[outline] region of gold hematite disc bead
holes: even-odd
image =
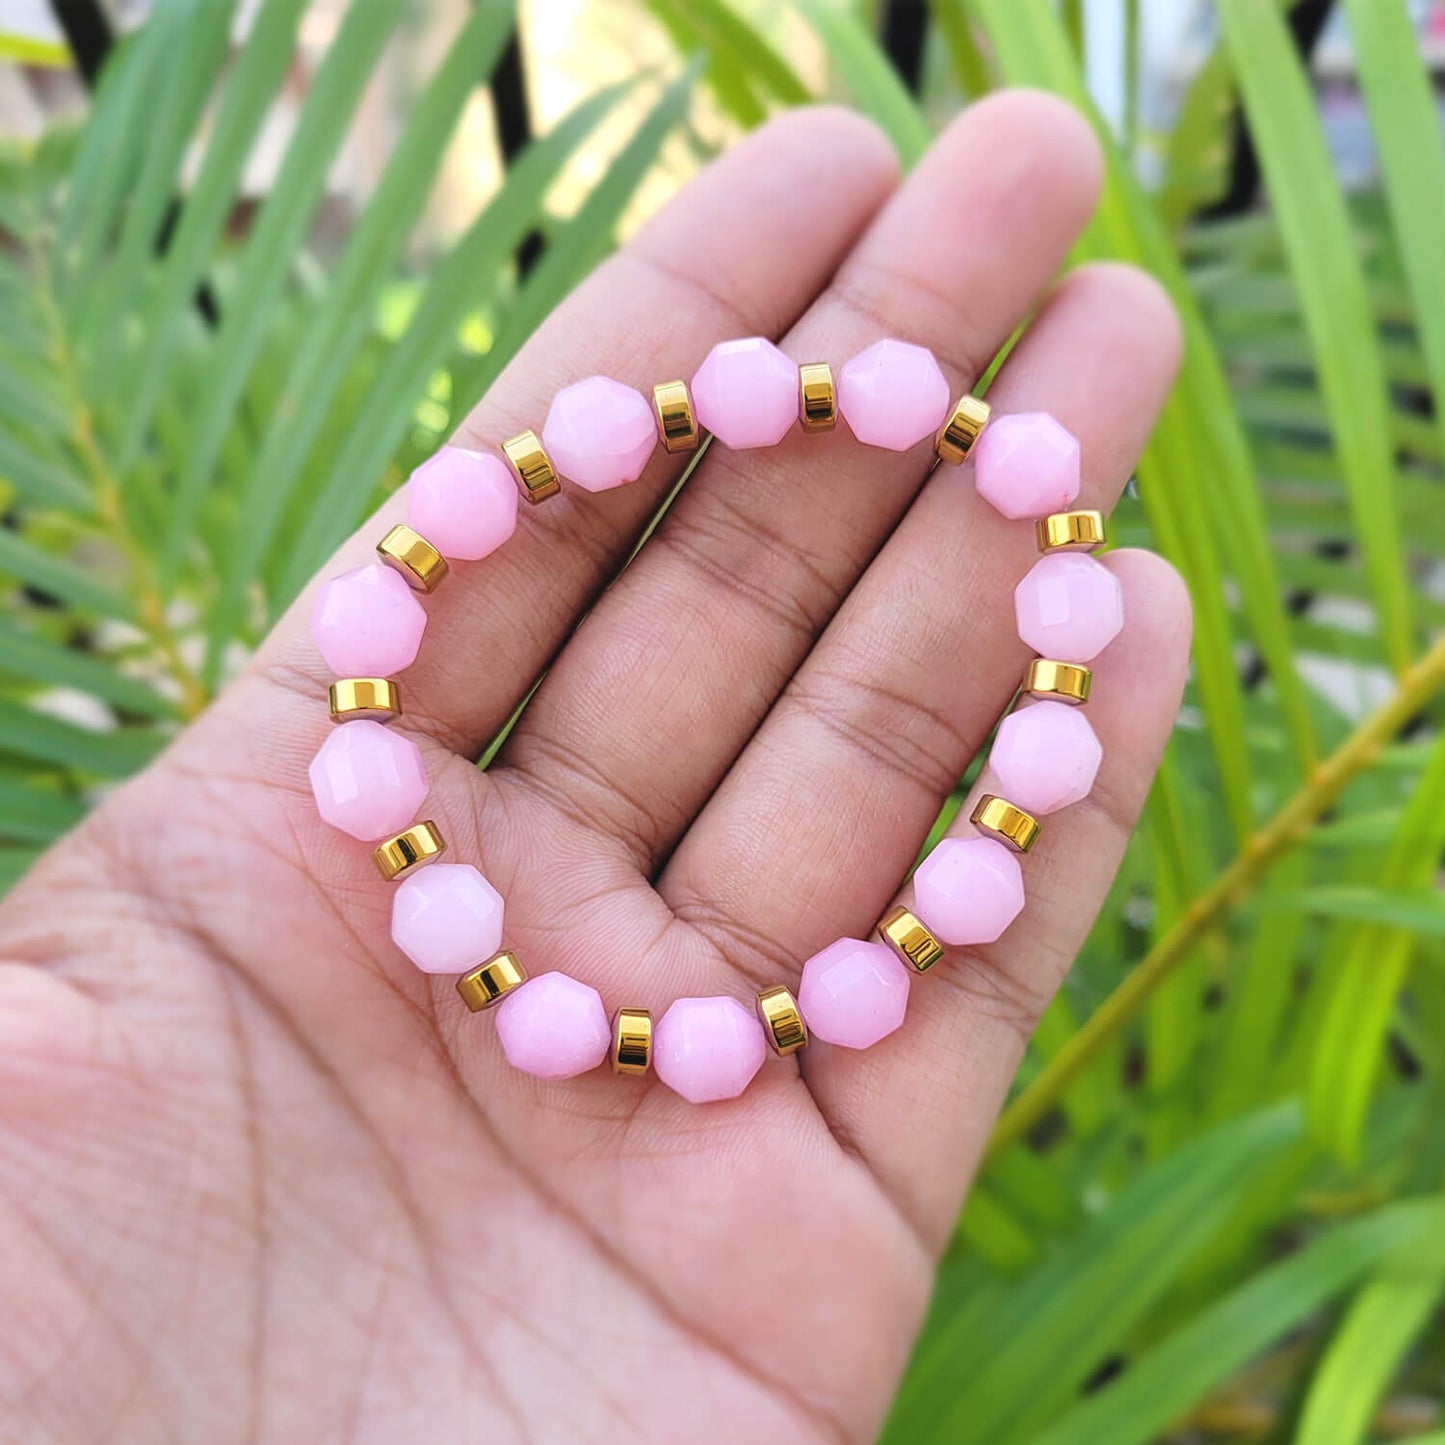
[[[644,1009],[619,1008],[614,1016],[612,1029],[611,1066],[614,1074],[634,1076],[645,1074],[650,1066],[653,1030],[651,1013]]]
[[[696,449],[699,438],[695,417],[689,392],[686,383],[680,379],[656,385],[653,390],[654,409],[664,449],[670,454]]]
[[[835,387],[830,366],[824,362],[799,365],[799,418],[802,431],[812,433],[835,429],[837,418]]]
[[[927,927],[907,908],[899,906],[888,912],[878,924],[877,931],[882,940],[906,963],[918,972],[926,972],[943,957],[943,947]]]
[[[935,447],[937,454],[942,461],[956,465],[966,460],[987,423],[992,410],[986,401],[965,394],[957,403],[936,438]]]
[[[527,974],[516,954],[510,951],[503,951],[474,968],[457,980],[456,989],[470,1011],[476,1012],[489,1008],[526,980]]]
[[[1033,847],[1040,830],[1038,821],[1031,815],[1015,805],[993,795],[984,795],[971,813],[971,822],[1018,853],[1027,853]]]
[[[405,524],[398,524],[389,530],[376,549],[382,560],[402,575],[413,590],[431,593],[447,575],[449,569],[446,561],[434,546]]]
[[[780,985],[759,992],[757,996],[757,1011],[766,1031],[770,1046],[777,1055],[786,1056],[802,1048],[808,1041],[808,1030],[792,992],[785,986]]]
[[[1021,689],[1023,695],[1054,700],[1074,705],[1082,705],[1089,700],[1093,673],[1088,667],[1038,657],[1029,664]]]
[[[337,680],[330,685],[328,696],[330,717],[335,722],[362,720],[388,722],[402,713],[400,692],[396,682],[382,678],[348,678]]]
[[[445,841],[434,823],[427,819],[414,825],[379,844],[373,852],[373,859],[382,876],[389,881],[398,879],[440,856],[446,849]]]
[[[1106,543],[1105,518],[1098,510],[1078,510],[1052,514],[1036,521],[1036,534],[1038,550],[1043,553],[1070,551],[1093,552]]]
[[[533,431],[527,430],[502,443],[502,451],[529,502],[538,503],[558,493],[561,487],[557,474],[539,439]]]

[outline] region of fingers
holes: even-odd
[[[865,1052],[811,1046],[804,1054],[804,1076],[835,1133],[854,1148],[923,1236],[942,1244],[1034,1027],[1089,932],[1134,827],[1178,709],[1187,667],[1190,617],[1188,597],[1174,569],[1152,553],[1119,552],[1104,559],[1123,584],[1126,623],[1123,632],[1094,665],[1094,687],[1087,714],[1104,748],[1101,769],[1089,799],[1044,819],[1040,840],[1023,862],[1026,902],[1023,913],[997,943],[975,950],[952,949],[926,975],[914,977],[905,1027]],[[971,835],[967,805],[952,833]],[[911,886],[897,900],[912,905]],[[975,792],[987,791],[987,771]]]
[[[1032,526],[1003,518],[976,494],[969,470],[940,467],[682,843],[659,884],[681,917],[699,925],[750,975],[789,977],[796,963],[841,934],[865,935],[909,867],[942,802],[985,739],[1018,683],[1030,652],[1016,635],[1013,588],[1037,558]],[[1051,297],[1000,373],[991,396],[999,413],[1048,410],[1079,438],[1084,472],[1080,506],[1111,507],[1170,384],[1179,342],[1170,303],[1152,280],[1127,268],[1109,266],[1076,271]]]
[[[933,458],[927,442],[901,454],[863,446],[842,422],[833,436],[793,435],[778,448],[734,453],[715,443],[657,532],[560,658],[510,741],[502,760],[622,837],[649,872],[712,789],[912,498]],[[870,229],[830,287],[781,344],[792,360],[841,362],[890,334],[931,348],[942,363],[954,395],[977,376],[1053,276],[1093,206],[1100,163],[1088,125],[1059,102],[1037,94],[1010,92],[973,106],[940,138]],[[789,242],[794,249],[814,249],[813,229],[805,226]]]
[[[571,381],[600,372],[649,392],[654,383],[690,374],[719,336],[781,333],[818,292],[895,182],[892,152],[876,128],[849,112],[822,108],[791,113],[753,134],[704,172],[557,308],[505,371],[455,437],[462,446],[493,448],[525,428],[540,429],[552,396]],[[472,756],[502,727],[579,614],[624,560],[642,526],[675,481],[684,460],[659,451],[638,482],[595,496],[572,486],[537,508],[522,505],[515,536],[483,562],[461,565],[428,604],[428,626],[421,652],[404,679],[408,723],[441,738],[455,751]],[[306,633],[310,593],[292,608],[258,657],[257,671],[314,696],[329,678]],[[375,542],[404,512],[399,496],[363,527],[322,572],[325,577],[371,559]]]

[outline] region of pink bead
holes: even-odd
[[[997,940],[1020,913],[1025,903],[1021,868],[1015,855],[991,837],[943,838],[919,866],[914,875],[915,913],[944,943],[968,947]]]
[[[923,347],[892,338],[878,341],[845,363],[838,377],[838,408],[859,442],[896,451],[904,451],[938,431],[950,408],[949,386],[931,352]]]
[[[543,444],[559,474],[592,493],[607,490],[639,478],[657,443],[657,425],[650,404],[637,390],[599,374],[563,388],[554,396],[542,432]]]
[[[558,971],[535,976],[508,993],[495,1008],[496,1029],[508,1061],[517,1069],[544,1079],[568,1079],[598,1067],[610,1053],[611,1029],[600,995],[592,988]]]
[[[772,343],[761,336],[716,344],[692,380],[691,393],[698,423],[733,450],[771,446],[781,441],[795,421],[799,406],[798,368]]]
[[[490,554],[511,537],[516,525],[520,490],[504,462],[493,454],[444,446],[413,473],[407,485],[407,523],[449,559],[478,560]]]
[[[423,973],[460,974],[496,954],[501,944],[503,924],[503,898],[472,864],[434,863],[403,879],[396,887],[393,900],[391,935],[397,946]]]
[[[328,667],[338,675],[384,677],[403,671],[416,657],[426,622],[426,613],[401,574],[377,561],[328,579],[318,591],[311,618],[311,633]]]
[[[1035,651],[1053,660],[1075,663],[1088,663],[1116,637],[1123,625],[1122,589],[1115,575],[1092,557],[1078,552],[1044,555],[1016,586],[1015,597],[1016,619],[1020,638]]]
[[[799,1006],[811,1034],[827,1042],[854,1049],[866,1049],[897,1029],[904,1020],[911,980],[908,967],[884,944],[843,938],[814,955],[804,964],[798,998]]]
[[[761,1022],[734,999],[727,997],[695,997],[675,1000],[655,1027],[653,1057],[656,1074],[670,1088],[693,1104],[735,1098],[743,1092],[761,1067],[768,1051]]]
[[[1064,703],[1042,700],[1011,713],[999,727],[989,761],[999,783],[998,792],[1014,804],[1035,815],[1049,814],[1083,799],[1092,787],[1102,759],[1102,746],[1082,710]]]
[[[1078,441],[1047,412],[1001,415],[990,422],[974,446],[975,483],[979,494],[1004,516],[1011,519],[1039,518],[1069,508],[1079,495],[1081,483],[1080,450]]]
[[[428,792],[428,782],[420,751],[414,741],[372,720],[356,720],[334,728],[310,764],[309,775],[318,811],[325,822],[362,841],[377,841],[410,825]]]

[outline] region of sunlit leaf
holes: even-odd
[[[830,62],[851,101],[876,122],[890,138],[904,167],[910,166],[923,154],[931,135],[926,121],[896,72],[849,9],[833,0],[801,0],[801,9],[820,36]]]
[[[1402,1207],[1424,1211],[1426,1226],[1415,1239],[1400,1242],[1402,1246],[1353,1301],[1314,1373],[1294,1445],[1361,1445],[1368,1439],[1375,1411],[1403,1357],[1429,1322],[1445,1289],[1445,1210],[1438,1204]],[[1367,1225],[1389,1218],[1389,1212],[1375,1215]]]
[[[1029,1441],[1070,1399],[1190,1260],[1226,1224],[1260,1168],[1298,1137],[1298,1113],[1286,1108],[1241,1120],[1191,1142],[1141,1175],[1132,1186],[994,1306],[982,1337],[945,1321],[924,1344],[900,1396],[884,1440],[974,1439],[1005,1445]]]
[[[1364,1275],[1381,1258],[1445,1227],[1445,1214],[1438,1202],[1401,1204],[1327,1232],[1284,1261],[1269,1267],[1196,1317],[1130,1365],[1119,1380],[1078,1405],[1054,1426],[1033,1438],[1032,1445],[1139,1445],[1160,1438],[1160,1432],[1230,1375]],[[1327,1420],[1327,1433],[1309,1440],[1341,1445],[1349,1438]]]
[[[1304,72],[1294,54],[1281,10],[1252,0],[1219,0],[1219,14],[1256,143],[1314,347],[1321,386],[1368,569],[1390,662],[1402,671],[1414,657],[1410,597],[1402,562],[1402,536],[1394,487],[1384,370],[1374,332],[1374,320],[1351,235],[1349,220]]]
[[[1313,1049],[1309,1102],[1311,1122],[1316,1134],[1346,1158],[1357,1155],[1371,1097],[1378,1081],[1390,1018],[1406,976],[1415,934],[1397,921],[1368,920],[1352,925],[1341,941],[1338,964],[1327,981],[1327,1001]],[[1434,877],[1445,842],[1445,739],[1435,743],[1431,758],[1404,812],[1377,874],[1379,886],[1387,891],[1421,888]]]

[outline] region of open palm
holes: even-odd
[[[1177,706],[1187,649],[1187,606],[1174,575],[1152,556],[1109,557],[1125,588],[1126,631],[1098,662],[1091,713],[1106,759],[1092,800],[1051,818],[1027,868],[1027,911],[995,947],[954,954],[915,984],[905,1027],[865,1054],[819,1044],[767,1067],[740,1100],[694,1108],[657,1083],[596,1074],[552,1085],[510,1071],[489,1023],[398,954],[368,850],[317,819],[305,767],[325,733],[325,673],[296,608],[213,709],[40,863],[0,911],[0,1404],[6,1441],[81,1441],[868,1440],[877,1430],[925,1307],[932,1270],[1029,1030],[1081,943],[1115,868]],[[942,801],[1008,701],[1027,655],[1012,629],[1012,586],[1031,560],[1031,529],[993,515],[959,472],[859,445],[842,430],[758,453],[711,448],[652,538],[604,595],[679,469],[661,454],[638,484],[529,509],[509,545],[438,592],[400,725],[421,740],[433,785],[426,812],[507,897],[506,936],[534,974],[557,967],[656,1015],[676,996],[794,985],[806,956],[841,934],[864,935],[895,896]],[[763,129],[706,172],[558,309],[467,422],[459,441],[490,444],[538,421],[552,391],[596,371],[639,385],[690,373],[716,339],[767,333],[796,360],[842,360],[885,334],[930,346],[961,390],[1036,304],[1041,309],[990,391],[997,410],[1049,410],[1083,442],[1086,506],[1112,503],[1168,385],[1178,342],[1167,304],[1149,280],[1119,267],[1079,270],[1039,301],[1092,206],[1099,162],[1085,125],[1053,100],[1007,93],[964,114],[901,187],[882,137],[842,111],[798,112]],[[545,669],[548,675],[492,768],[471,765]],[[340,559],[360,562],[379,532],[375,519]]]

